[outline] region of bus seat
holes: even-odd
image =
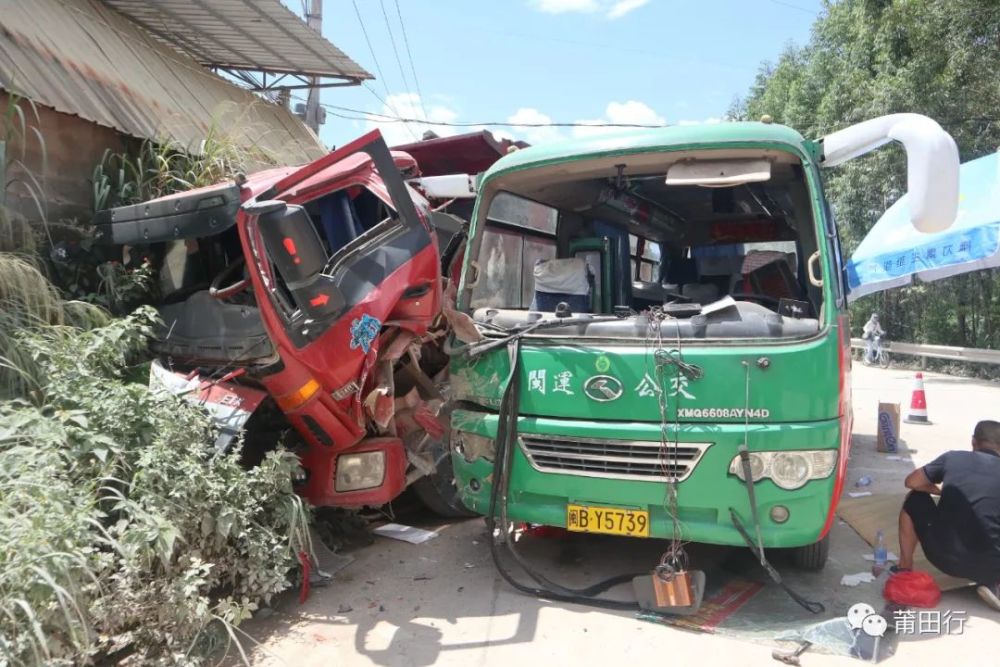
[[[752,251],[746,255],[742,269],[744,290],[748,292],[778,299],[786,298],[791,299],[800,299],[801,291],[789,265],[787,253],[775,251]]]
[[[574,313],[591,313],[590,296],[590,278],[585,259],[581,257],[560,259],[541,260],[534,266],[534,296],[530,309],[535,311],[554,312],[559,302],[565,302]]]
[[[697,281],[698,273],[696,259],[687,257],[675,258],[672,257],[668,260],[664,277],[664,282],[672,284],[681,285]]]
[[[681,295],[690,299],[694,303],[698,303],[703,305],[715,302],[719,296],[719,290],[716,285],[708,283],[687,283],[681,286]]]

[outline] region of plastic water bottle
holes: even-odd
[[[888,556],[884,538],[884,533],[881,529],[877,531],[876,542],[874,548],[874,560],[873,573],[876,577],[883,572],[887,565]]]

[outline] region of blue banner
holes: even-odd
[[[926,243],[914,247],[891,251],[857,263],[849,262],[846,268],[849,287],[853,289],[863,284],[872,284],[928,270],[969,263],[990,258],[1000,251],[1000,221],[993,224],[939,235]]]

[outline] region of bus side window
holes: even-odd
[[[499,193],[491,203],[479,252],[480,277],[472,293],[471,304],[473,308],[487,307],[521,309],[528,309],[534,296],[534,267],[540,261],[556,258],[556,238],[557,214],[556,209],[507,193]]]

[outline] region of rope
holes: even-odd
[[[582,589],[571,589],[550,580],[532,567],[518,551],[511,533],[511,524],[507,510],[510,476],[514,449],[517,441],[520,386],[520,338],[514,338],[508,342],[508,352],[510,360],[510,372],[499,410],[494,472],[487,523],[491,535],[490,542],[491,554],[498,571],[509,584],[519,591],[542,598],[559,601],[570,602],[611,609],[636,609],[639,605],[635,602],[595,597],[614,587],[631,581],[638,574],[624,574],[615,576]],[[537,587],[520,583],[505,566],[501,554],[501,547],[505,548],[506,552],[535,583]]]
[[[757,542],[761,564],[765,565],[761,527],[758,519],[754,491],[754,486],[749,459],[749,410],[750,388],[750,363],[745,359],[741,361],[745,371],[744,437],[740,455],[743,460],[742,464],[750,501],[752,516],[756,532]]]
[[[745,372],[744,441],[740,448],[739,453],[752,521],[756,532],[756,545],[741,522],[735,508],[729,507],[731,521],[743,540],[773,581],[783,588],[788,595],[798,604],[808,611],[814,614],[822,613],[826,609],[822,603],[808,600],[790,588],[783,580],[780,574],[766,559],[757,507],[749,454],[749,409],[751,368],[748,360],[741,360]]]

